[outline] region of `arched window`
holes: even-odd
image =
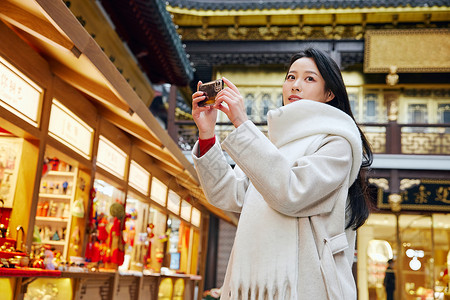
[[[276,104],[277,102],[277,107],[282,107],[283,105],[283,98],[282,93],[279,93],[277,97],[277,101]]]
[[[270,94],[264,94],[262,97],[262,110],[261,119],[264,121],[268,120],[267,119],[267,114],[270,108],[271,110],[272,103]]]
[[[255,96],[251,93],[247,94],[246,94],[245,98],[245,102],[246,112],[249,118],[250,117],[251,117],[253,113],[253,109],[255,100]]]

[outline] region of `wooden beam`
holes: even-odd
[[[98,110],[101,115],[110,122],[125,131],[134,136],[140,140],[146,141],[146,143],[152,144],[156,147],[162,148],[162,143],[158,140],[156,136],[151,133],[147,128],[140,125],[131,121],[131,120],[124,117],[115,113],[108,109],[103,107],[99,107]]]
[[[142,150],[151,156],[160,161],[162,161],[173,166],[175,168],[180,172],[182,172],[184,168],[183,167],[179,162],[173,159],[174,158],[162,149],[165,149],[154,144],[146,142],[143,141],[138,139],[134,139],[132,142]]]
[[[61,47],[67,50],[72,51],[74,44],[64,35],[56,29],[49,21],[42,19],[19,7],[7,1],[2,1],[0,8],[0,17],[9,23],[22,30],[52,45]]]
[[[97,100],[103,104],[111,105],[118,108],[124,110],[122,111],[128,112],[130,109],[129,105],[114,94],[110,89],[91,80],[85,77],[66,66],[58,62],[53,60],[49,60],[50,66],[52,72],[65,81],[76,88]]]
[[[177,168],[172,165],[167,163],[163,161],[155,161],[155,164],[160,168],[171,175],[177,178],[178,183],[182,185],[187,187],[194,186],[198,186],[198,182],[188,173],[183,169]]]
[[[90,42],[92,38],[87,33],[73,14],[72,14],[63,1],[43,0],[34,0],[39,6],[45,16],[59,32],[68,38],[73,43],[80,53],[83,53],[85,49]]]

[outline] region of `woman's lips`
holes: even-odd
[[[302,99],[302,98],[296,95],[292,95],[288,98],[290,102],[294,102]]]

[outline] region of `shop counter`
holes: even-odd
[[[49,280],[53,280],[61,277],[61,271],[53,270],[47,270],[35,268],[0,268],[0,289],[2,292],[2,299],[8,300],[23,299],[24,295],[27,291],[29,284],[35,284],[36,279]]]
[[[0,268],[0,290],[2,290],[2,300],[20,300],[26,298],[32,298],[38,295],[51,295],[52,299],[71,300],[93,299],[110,300],[188,300],[194,299],[201,276],[181,274],[166,275],[156,274],[144,274],[137,272],[121,272],[109,270],[90,272],[80,272],[48,270],[29,268],[20,268],[16,269]]]
[[[198,284],[202,277],[197,275],[179,274],[172,274],[170,275],[161,275],[159,287],[158,300],[185,300],[196,299],[195,295],[196,287],[198,291]]]

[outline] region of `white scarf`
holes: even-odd
[[[273,110],[268,112],[268,129],[269,137],[273,144],[278,148],[292,141],[306,137],[319,134],[328,134],[341,136],[348,140],[352,148],[353,158],[353,163],[350,175],[350,182],[353,183],[359,172],[362,161],[362,143],[359,132],[354,120],[348,115],[342,111],[330,105],[320,102],[303,99]]]

